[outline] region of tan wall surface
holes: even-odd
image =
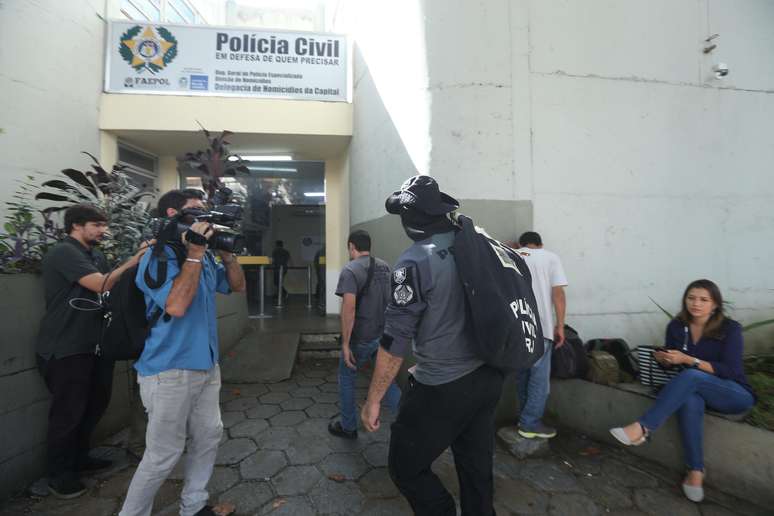
[[[197,120],[209,129],[218,130],[226,128],[236,133],[250,133],[328,135],[352,135],[352,105],[347,103],[213,97],[195,97],[155,95],[102,94],[99,123],[100,129],[113,130],[188,131],[199,132]]]
[[[349,160],[347,155],[325,161],[326,199],[326,219],[325,223],[326,257],[326,311],[330,314],[340,313],[340,302],[334,291],[341,270],[349,259],[346,247],[346,241],[349,234],[350,224]]]

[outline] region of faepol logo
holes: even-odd
[[[134,79],[131,77],[127,77],[124,82],[124,87],[130,88],[134,86]]]
[[[120,46],[119,50],[122,57],[134,70],[140,73],[146,70],[153,74],[157,73],[162,70],[173,61],[177,54],[177,41],[170,31],[164,27],[157,27],[136,25],[127,30],[120,38]]]
[[[170,86],[170,82],[167,78],[147,77],[135,77],[131,79],[131,84],[127,84],[125,81],[125,86],[132,87],[137,86],[141,87],[144,86],[148,87],[165,86]]]

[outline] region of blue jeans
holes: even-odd
[[[638,421],[648,431],[654,431],[662,425],[668,417],[677,412],[678,420],[683,444],[686,467],[691,470],[704,471],[703,452],[703,419],[705,406],[722,413],[735,414],[744,412],[753,405],[754,399],[751,393],[733,380],[724,379],[697,369],[686,369],[662,388],[655,403]]]
[[[369,342],[351,344],[351,349],[357,367],[354,371],[347,366],[342,355],[339,365],[338,376],[342,428],[347,431],[353,431],[357,429],[357,419],[355,399],[355,382],[357,371],[368,363],[375,364],[376,356],[379,346],[379,338]],[[400,389],[394,381],[388,388],[382,401],[382,405],[386,406],[397,414],[401,393]]]
[[[550,381],[551,359],[553,341],[544,338],[545,350],[544,355],[529,369],[518,374],[517,384],[520,407],[519,425],[524,428],[532,428],[540,422],[543,416],[545,406],[550,390]]]

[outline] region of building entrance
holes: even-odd
[[[241,229],[246,241],[245,256],[239,258],[247,273],[249,311],[252,317],[270,317],[291,306],[324,313],[325,241],[325,162],[292,160],[290,156],[267,156],[239,154],[248,171],[233,177],[222,178],[223,183],[244,206],[244,214]],[[188,188],[201,188],[201,179],[197,171],[181,164],[181,184]]]

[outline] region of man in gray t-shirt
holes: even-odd
[[[357,421],[354,392],[357,369],[374,360],[384,328],[384,312],[390,300],[390,283],[391,271],[389,265],[383,260],[370,256],[371,240],[367,232],[360,230],[352,232],[348,239],[348,250],[351,260],[341,272],[335,294],[342,297],[341,318],[341,340],[342,348],[338,374],[341,415],[341,421],[331,422],[328,427],[330,433],[339,437],[353,439],[357,437]],[[402,393],[393,381],[386,392],[383,403],[396,411]]]

